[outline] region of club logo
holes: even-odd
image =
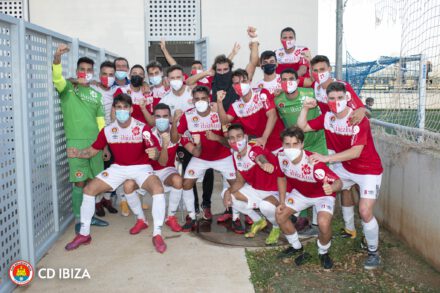
[[[293,198],[289,197],[287,200],[288,204],[291,204],[291,206],[294,202]]]
[[[192,119],[193,122],[196,123],[199,121],[199,118],[196,116],[195,115]]]
[[[195,173],[195,171],[193,170],[188,170],[188,174],[191,176],[193,176]]]
[[[106,171],[102,172],[102,174],[103,177],[108,177],[109,175],[110,174]]]
[[[264,88],[264,84],[262,83],[261,82],[258,86],[260,89]]]
[[[280,103],[278,104],[279,108],[284,108],[285,106],[285,104],[284,103]]]
[[[240,109],[243,109],[245,105],[246,104],[240,103],[239,106]]]
[[[19,260],[19,261],[14,262],[11,266],[9,270],[9,276],[12,282],[17,285],[19,286],[23,286],[28,284],[32,281],[34,274],[34,270],[31,264],[25,261],[23,261]]]
[[[283,160],[282,162],[283,166],[287,166],[288,164],[288,160]]]
[[[83,171],[82,173],[79,169],[75,174],[75,177],[78,178],[82,178],[84,174],[83,175]]]
[[[335,116],[331,116],[330,119],[333,123],[336,119],[336,117]]]
[[[117,127],[113,127],[111,131],[113,132],[111,133],[117,133],[118,132],[118,128]]]

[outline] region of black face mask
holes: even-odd
[[[263,72],[268,75],[270,75],[274,73],[276,68],[276,64],[264,64],[266,65],[262,65]]]
[[[217,73],[214,75],[213,84],[215,84],[216,88],[221,90],[225,90],[230,87],[232,86],[232,71],[229,71],[229,72],[222,74],[217,74]]]
[[[134,87],[138,87],[142,86],[143,82],[144,82],[144,78],[138,75],[133,75],[132,77],[131,75],[130,82]]]

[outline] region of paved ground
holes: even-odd
[[[78,280],[42,280],[36,276],[29,287],[17,289],[16,292],[119,292],[123,291],[132,292],[254,292],[254,288],[249,279],[250,273],[243,248],[215,246],[190,234],[176,233],[171,232],[168,227],[164,227],[163,235],[168,246],[166,253],[162,255],[155,252],[151,240],[151,210],[145,211],[150,221],[150,228],[145,232],[135,236],[129,235],[128,230],[134,223],[134,217],[125,218],[118,215],[106,215],[105,219],[110,222],[111,226],[104,228],[91,227],[93,240],[91,245],[80,247],[77,251],[67,252],[64,249],[65,244],[73,238],[73,224],[48,252],[46,256],[38,263],[37,268],[78,268],[87,269],[92,279]],[[214,201],[213,206],[214,212],[221,212],[223,208],[219,196],[219,187],[217,183],[213,197]]]

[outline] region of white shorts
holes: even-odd
[[[342,190],[346,190],[350,189],[353,185],[358,184],[360,189],[359,192],[361,198],[374,199],[378,199],[381,183],[382,174],[378,175],[374,175],[356,174],[350,172],[345,169],[342,164],[332,169],[340,178],[343,184]]]
[[[232,156],[225,157],[227,158],[214,161],[209,161],[200,159],[196,157],[192,157],[185,171],[184,178],[187,179],[196,179],[204,176],[206,170],[211,168],[215,170],[220,172],[224,178],[229,179],[236,179],[235,168],[233,162]]]
[[[164,182],[169,176],[173,174],[178,174],[179,176],[178,170],[174,167],[167,167],[165,168],[160,170],[156,170],[154,171],[154,175],[155,175],[159,178],[162,183],[163,185],[164,183]]]
[[[96,177],[111,186],[112,190],[116,189],[127,180],[134,180],[140,188],[148,178],[148,177],[154,174],[151,165],[138,165],[124,166],[113,164],[110,167],[100,173]]]
[[[268,197],[272,196],[279,200],[279,195],[278,191],[266,191],[260,190],[253,188],[250,184],[246,184],[238,191],[242,194],[248,199],[247,204],[248,202],[248,208],[254,209],[258,208],[261,201]]]
[[[286,206],[292,209],[296,212],[300,212],[312,206],[315,206],[317,213],[321,212],[325,212],[329,213],[333,215],[334,206],[335,202],[335,197],[331,196],[326,196],[311,198],[303,196],[300,192],[295,189],[294,188],[291,192],[286,194],[285,202]]]

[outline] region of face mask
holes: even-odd
[[[167,118],[157,118],[155,122],[156,128],[161,132],[162,132],[166,131],[169,127],[169,119]]]
[[[197,101],[195,104],[195,105],[197,112],[201,113],[205,112],[208,108],[209,105],[207,101]]]
[[[191,69],[191,75],[194,76],[194,75],[202,73],[203,71],[199,69],[195,70],[197,69],[193,69],[192,71]]]
[[[81,79],[81,78],[86,80],[87,82],[91,82],[93,78],[93,74],[92,73],[78,72],[77,73],[77,78],[80,79]]]
[[[327,72],[319,73],[320,74],[313,72],[312,74],[314,78],[314,80],[320,84],[321,85],[327,81],[330,77],[330,73],[329,71],[325,71]]]
[[[239,152],[243,151],[247,145],[247,139],[245,138],[239,141],[234,142],[236,143],[231,143],[231,147],[234,151]]]
[[[290,94],[296,91],[298,85],[296,80],[292,80],[294,81],[283,81],[281,84],[282,90],[286,93]]]
[[[344,100],[336,101],[328,101],[328,105],[330,109],[333,113],[340,113],[346,108],[347,104],[347,100],[345,98]]]
[[[233,87],[235,91],[239,97],[242,97],[248,94],[250,90],[250,84],[246,83],[236,83],[238,84],[233,84]]]
[[[295,46],[295,39],[291,39],[293,40],[282,40],[282,42],[284,49],[288,50],[294,48]]]
[[[123,80],[127,78],[127,72],[125,71],[116,71],[115,74],[116,79],[121,80]]]
[[[137,75],[133,75],[132,77],[131,75],[130,82],[134,87],[138,87],[142,86],[144,79],[142,76]]]
[[[291,162],[298,158],[301,154],[302,151],[300,149],[294,148],[288,148],[283,150],[286,156]]]
[[[160,84],[162,81],[162,77],[161,75],[157,75],[155,76],[149,77],[149,82],[152,86],[156,86]]]
[[[115,80],[115,79],[116,78],[112,77],[101,76],[100,79],[101,83],[104,87],[109,88],[114,84]]]
[[[180,80],[172,80],[171,79],[170,84],[174,91],[178,91],[182,88],[183,84],[183,81],[179,79]]]
[[[263,72],[267,75],[270,75],[274,73],[276,68],[276,64],[264,64],[266,65],[262,65]]]
[[[124,123],[130,118],[130,114],[129,110],[115,110],[116,118],[120,123]]]

